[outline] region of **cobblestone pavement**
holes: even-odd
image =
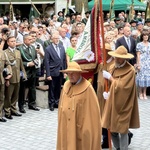
[[[41,109],[38,113],[37,111],[29,110],[26,108],[27,113],[22,115],[22,117],[13,117],[13,120],[9,120],[8,119],[6,123],[0,123],[0,150],[55,150],[56,148],[57,126],[57,110],[56,108],[54,112],[49,111],[49,109]],[[131,145],[129,146],[129,150],[150,150],[150,96],[148,100],[139,100],[139,106],[140,116],[141,126],[139,129],[131,130],[134,134]]]

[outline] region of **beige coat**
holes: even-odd
[[[83,78],[83,79],[80,83],[76,85],[72,85],[68,79],[65,84],[61,94],[61,99],[59,104],[58,119],[58,131],[57,146],[57,150],[100,150],[101,148],[101,124],[100,111],[98,101],[94,90],[92,86],[87,80]]]
[[[6,58],[4,54],[4,51],[0,50],[0,84],[4,84],[3,71],[5,66],[7,68],[9,72],[7,73],[12,74],[12,70],[10,65],[7,63],[6,62]]]
[[[105,104],[105,100],[106,101],[103,97],[103,92],[105,91],[105,87],[104,84],[105,84],[102,71],[104,70],[102,64],[100,69],[99,67],[98,75],[97,84],[97,95],[100,107],[101,114],[102,116]],[[114,64],[114,59],[112,59],[112,61],[106,64],[106,71],[111,72],[112,68]],[[109,89],[109,83],[108,85],[108,91]]]
[[[9,62],[7,61],[10,66],[10,63],[13,63],[16,59],[16,63],[15,65],[11,65],[12,71],[12,77],[9,79],[10,83],[19,83],[20,81],[20,71],[24,71],[23,72],[25,76],[25,78],[27,77],[23,64],[20,52],[21,51],[15,50],[13,53],[10,49],[6,49],[5,51],[6,55],[6,60],[9,60]],[[8,59],[7,57],[8,55]]]
[[[111,132],[123,133],[128,133],[128,129],[131,128],[140,128],[139,117],[138,102],[136,89],[135,78],[135,70],[132,65],[131,65],[127,62],[124,67],[120,68],[116,68],[114,67],[112,74],[114,80],[111,84],[110,91],[110,95],[107,101],[105,106],[104,111],[102,118],[102,126],[105,128],[110,129]]]

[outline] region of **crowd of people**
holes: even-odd
[[[117,18],[111,21],[107,13],[104,23],[104,32],[105,48],[107,52],[107,66],[104,71],[104,67],[98,67],[97,92],[97,97],[88,82],[82,78],[80,66],[72,61],[83,35],[85,26],[90,14],[89,10],[85,14],[87,18],[82,18],[80,13],[64,16],[61,10],[58,15],[46,16],[42,18],[34,18],[32,22],[29,22],[28,19],[9,21],[6,25],[3,17],[0,17],[0,67],[1,71],[0,80],[0,122],[6,122],[6,119],[13,119],[13,116],[22,116],[22,113],[26,113],[24,106],[26,100],[28,103],[28,108],[32,110],[39,111],[36,105],[36,86],[38,86],[38,79],[45,74],[48,86],[48,102],[50,111],[54,111],[54,109],[59,107],[58,128],[58,142],[57,149],[61,150],[65,145],[66,149],[81,149],[78,147],[86,147],[82,149],[98,150],[109,147],[108,132],[110,128],[113,144],[117,150],[127,150],[129,144],[133,135],[128,128],[139,128],[139,118],[137,98],[137,92],[141,100],[147,100],[146,90],[150,85],[150,56],[150,18],[144,19],[145,12],[135,14],[134,18],[128,23],[124,12],[119,13]],[[109,80],[109,92],[104,90],[104,79]],[[102,128],[103,141],[100,147],[101,137],[96,132],[100,131],[101,126]],[[87,115],[87,107],[93,115]],[[96,122],[97,130],[93,128],[93,122]],[[61,92],[61,86],[66,80],[62,93]],[[71,123],[70,130],[67,129],[67,124]],[[89,136],[92,135],[93,139],[88,139]],[[88,98],[92,95],[92,99]],[[68,103],[64,100],[68,99]],[[68,118],[73,119],[72,122]],[[74,138],[74,142],[70,139]],[[71,146],[68,141],[73,144]],[[63,140],[67,138],[69,140]],[[88,122],[89,126],[86,125]],[[136,87],[138,87],[138,92]]]

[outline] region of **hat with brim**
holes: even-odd
[[[132,20],[131,19],[130,24],[139,22],[136,20]]]
[[[150,22],[150,18],[148,18],[145,22],[145,23],[149,23]]]
[[[124,46],[120,46],[114,51],[112,51],[108,52],[108,54],[114,57],[118,58],[129,59],[134,58],[134,55],[131,54],[127,52],[127,50]]]
[[[114,19],[115,23],[116,21],[120,21],[122,19],[118,18],[116,18]]]
[[[86,11],[85,14],[90,14],[92,12],[90,11]]]
[[[61,12],[63,15],[63,11],[59,11],[58,13],[58,17]]]
[[[68,65],[67,69],[63,70],[61,70],[59,71],[65,73],[74,72],[82,72],[80,73],[89,72],[85,70],[80,69],[82,68],[80,66],[77,62],[71,61],[73,62],[69,62]]]
[[[137,24],[137,27],[139,25],[143,25],[143,23],[139,21]]]

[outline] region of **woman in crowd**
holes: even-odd
[[[115,50],[115,44],[113,40],[114,40],[114,32],[112,31],[110,31],[106,33],[104,37],[105,43],[111,44],[110,45],[112,50]]]
[[[75,36],[71,36],[70,39],[71,46],[67,48],[66,53],[67,63],[68,65],[68,62],[72,61],[74,55],[76,51],[77,45],[77,37]]]
[[[123,31],[123,27],[121,26],[119,26],[118,29],[118,38],[122,37],[124,35]]]
[[[147,87],[149,87],[150,85],[150,42],[148,42],[148,41],[150,37],[149,38],[149,33],[147,32],[143,32],[141,35],[141,42],[137,44],[136,50],[137,52],[137,67],[138,71],[137,72],[137,76],[136,81],[137,79],[137,85],[139,88],[139,98],[142,99],[147,99],[146,92]]]

